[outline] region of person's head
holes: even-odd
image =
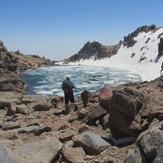
[[[65,76],[66,80],[70,80],[71,76],[69,75],[67,75]]]

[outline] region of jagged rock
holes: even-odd
[[[4,145],[0,144],[0,162],[3,163],[17,163],[17,161],[16,161],[11,157],[3,146]]]
[[[32,161],[33,162],[51,162],[55,162],[57,159],[59,152],[60,151],[62,147],[62,143],[58,140],[54,138],[50,137],[44,140],[37,141],[25,144],[19,147],[12,152],[15,157],[14,157],[16,161],[21,162],[31,163],[31,159]]]
[[[116,137],[122,137],[127,136],[136,137],[140,134],[141,130],[141,119],[140,115],[138,115],[139,112],[145,108],[150,99],[150,96],[144,92],[143,92],[139,90],[139,91],[135,89],[127,87],[127,88],[118,89],[113,91],[113,95],[111,101],[111,106],[109,110],[110,114],[109,119],[109,126],[112,134]]]
[[[102,121],[103,117],[107,114],[107,111],[97,104],[95,104],[91,106],[87,109],[90,109],[88,111],[87,118],[86,116],[87,122],[85,123],[90,124],[95,124],[95,123],[98,119],[101,123],[102,125]]]
[[[137,41],[134,40],[134,37],[139,36],[137,35],[141,32],[146,32],[146,33],[150,31],[151,30],[155,30],[156,28],[156,26],[154,25],[150,25],[152,26],[143,26],[138,28],[133,32],[126,37],[124,37],[124,44],[123,42],[124,46],[127,46],[128,48],[133,46]]]
[[[83,106],[85,107],[89,101],[89,98],[90,94],[89,90],[84,90],[81,94],[81,98],[83,102]]]
[[[88,41],[78,53],[74,55],[69,58],[64,60],[65,63],[78,61],[82,59],[89,59],[93,57],[95,59],[93,60],[100,59],[107,57],[112,57],[110,56],[115,55],[120,47],[121,43],[118,44],[113,46],[105,46],[101,44],[98,42],[90,42]]]
[[[75,147],[77,148],[70,148],[66,150],[63,151],[63,154],[65,162],[74,163],[84,163],[85,161],[84,160],[86,156],[85,152],[84,152],[83,148],[79,147]]]
[[[95,155],[99,154],[108,147],[111,145],[108,143],[97,134],[89,131],[87,131],[83,133],[77,137],[74,141],[74,147],[82,147],[86,153],[86,154]]]
[[[100,90],[99,101],[99,105],[103,107],[105,110],[109,111],[109,110],[111,103],[112,92],[112,88],[110,86],[106,86],[104,87]]]

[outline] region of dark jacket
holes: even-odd
[[[68,80],[63,81],[62,86],[62,90],[63,88],[64,93],[73,92],[73,88],[75,88],[74,83],[70,80],[66,79]]]

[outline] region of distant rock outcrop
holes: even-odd
[[[127,48],[132,47],[137,41],[134,40],[134,37],[139,36],[137,35],[141,32],[146,32],[146,33],[150,31],[151,30],[156,30],[156,26],[154,25],[150,25],[152,26],[143,26],[138,28],[133,32],[126,37],[125,35],[124,40],[123,42],[124,46],[127,46]]]
[[[54,61],[50,61],[49,59],[42,58],[38,56],[34,55],[24,55],[19,51],[13,52],[9,52],[5,46],[4,46],[2,41],[0,41],[0,91],[13,91],[26,93],[27,91],[27,87],[24,82],[20,79],[20,73],[25,70],[37,67],[47,66],[54,65],[55,63]]]
[[[160,38],[160,42],[158,46],[158,54],[160,58],[163,54],[163,38]]]
[[[116,54],[121,44],[120,42],[119,44],[112,46],[105,46],[101,44],[98,42],[90,42],[88,41],[80,51],[76,54],[67,59],[64,60],[65,63],[78,61],[82,59],[87,59],[94,58],[94,60],[100,59],[108,57],[110,58],[111,56]]]

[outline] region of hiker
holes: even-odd
[[[74,103],[74,101],[73,88],[76,88],[74,84],[70,79],[71,79],[71,76],[70,75],[66,75],[65,78],[65,79],[62,84],[62,88],[64,92],[65,104],[65,111],[67,115],[69,112],[69,105],[68,107],[69,101],[72,103]]]

